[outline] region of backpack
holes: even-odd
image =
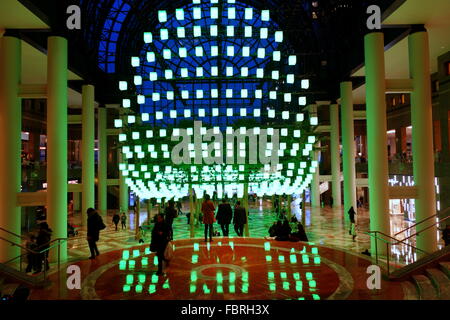
[[[173,244],[171,240],[170,242],[168,242],[164,252],[164,259],[168,261],[172,260],[174,254],[173,251]]]

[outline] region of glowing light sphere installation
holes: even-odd
[[[317,117],[302,110],[307,103],[306,93],[310,85],[309,80],[298,76],[299,57],[287,50],[284,33],[272,19],[270,10],[258,10],[233,0],[195,0],[190,4],[172,11],[159,10],[157,16],[159,24],[154,30],[144,31],[142,40],[143,50],[130,58],[130,65],[136,73],[131,77],[120,81],[118,89],[124,93],[122,104],[122,116],[114,122],[115,128],[121,128],[119,142],[124,161],[119,167],[132,191],[142,199],[180,198],[187,195],[192,187],[198,197],[217,191],[219,197],[235,193],[242,198],[247,187],[260,196],[264,195],[300,193],[308,187],[318,164],[310,158],[316,139],[312,129],[319,124]]]

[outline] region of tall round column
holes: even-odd
[[[435,175],[434,162],[432,115],[432,105],[431,90],[429,44],[428,35],[426,31],[412,33],[409,37],[409,48],[410,72],[413,84],[413,91],[411,95],[412,139],[414,184],[418,189],[418,199],[415,200],[416,221],[421,221],[436,214],[436,205],[434,179]],[[417,236],[416,241],[417,247],[427,252],[434,252],[437,248],[437,242],[436,227],[432,227],[426,231],[422,232]],[[417,232],[435,223],[435,219],[430,219],[429,221],[418,226]]]
[[[0,155],[0,227],[4,228],[14,233],[21,234],[21,209],[17,204],[17,195],[21,190],[21,101],[18,96],[21,79],[21,40],[17,38],[7,36],[0,39]],[[20,255],[20,251],[18,247],[13,247],[3,241],[0,241],[0,263],[14,258]],[[20,242],[17,238],[0,231],[0,236],[15,242]]]
[[[352,82],[341,82],[341,101],[342,135],[343,157],[344,195],[344,211],[345,219],[349,220],[347,213],[352,206],[356,209],[356,183],[355,160],[354,126],[353,105],[352,86]]]
[[[316,208],[320,208],[321,204],[320,203],[320,173],[320,170],[318,166],[313,174],[313,178],[311,182],[311,207]],[[311,150],[311,155],[314,161],[319,161],[319,155],[320,151],[316,150]],[[320,148],[320,142],[315,146]]]
[[[82,161],[82,224],[85,224],[87,218],[86,213],[88,208],[95,208],[95,157],[94,153],[95,143],[95,121],[94,98],[94,86],[90,85],[84,85],[82,88]]]
[[[107,217],[107,136],[106,132],[107,126],[107,112],[106,108],[102,107],[98,109],[98,144],[99,148],[98,155],[98,208],[99,212],[103,217]]]
[[[331,124],[330,145],[330,153],[332,177],[332,186],[333,208],[340,208],[342,203],[341,196],[341,173],[340,169],[339,130],[339,112],[338,105],[334,104],[330,106],[330,120]]]
[[[387,130],[386,103],[385,67],[384,54],[384,36],[382,32],[374,32],[365,36],[365,56],[366,78],[366,94],[367,116],[368,160],[369,197],[370,201],[370,230],[382,232],[390,236],[389,194],[388,177]],[[378,252],[385,254],[386,249],[382,242],[378,240]],[[375,238],[372,238],[371,245],[372,253],[375,253]]]
[[[128,186],[125,181],[125,176],[123,176],[122,171],[119,170],[119,194],[120,212],[125,212],[128,216],[129,206],[129,195]],[[122,163],[123,155],[120,150],[118,152],[119,156],[118,158],[120,163]]]
[[[68,145],[67,141],[68,135],[68,111],[67,106],[68,102],[67,93],[68,92],[67,77],[68,44],[66,39],[61,37],[53,36],[48,38],[48,81],[47,126],[47,218],[49,226],[53,229],[52,239],[67,238],[67,206],[68,172],[67,174]],[[67,243],[62,243],[60,252],[62,261],[67,260]],[[57,250],[49,250],[52,260],[57,259]]]

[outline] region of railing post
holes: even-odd
[[[375,246],[376,262],[377,266],[378,264],[378,251],[377,246],[378,240],[375,232]]]

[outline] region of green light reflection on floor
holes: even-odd
[[[305,298],[304,297],[300,297],[300,298],[297,299],[299,300],[305,300]]]
[[[229,281],[230,283],[234,283],[236,279],[236,276],[235,272],[230,272],[229,277]]]
[[[126,276],[126,284],[130,285],[133,284],[134,280],[134,276],[130,274]]]
[[[191,294],[196,292],[196,288],[197,288],[195,283],[191,283],[190,286],[190,292]]]
[[[232,249],[233,251],[234,249],[234,242],[230,241],[229,244],[229,245]]]
[[[284,255],[280,255],[278,256],[278,260],[280,263],[284,263],[285,262],[285,258]]]
[[[126,266],[127,264],[126,260],[121,260],[119,263],[119,270],[126,270]]]
[[[306,275],[306,279],[308,280],[312,280],[313,278],[313,274],[311,272],[307,272]]]
[[[139,274],[138,277],[138,282],[142,284],[143,283],[145,283],[146,279],[146,275],[144,274]]]
[[[234,294],[236,291],[235,285],[234,284],[230,284],[229,287],[229,293],[230,293]]]
[[[210,251],[211,247],[211,245],[208,241],[207,246],[207,250]]]
[[[244,282],[248,282],[249,275],[248,272],[244,271],[242,274],[242,281]]]
[[[130,256],[130,252],[128,250],[124,250],[122,254],[122,259],[127,260],[128,260]]]
[[[293,255],[290,255],[290,263],[292,264],[296,264],[297,262],[297,258],[295,254],[291,254]]]
[[[142,266],[146,267],[147,265],[148,267],[148,258],[142,258],[141,262]]]
[[[281,272],[280,275],[281,279],[287,279],[287,273],[285,272]]]
[[[268,272],[268,279],[270,280],[274,280],[275,279],[275,275],[274,272]]]
[[[159,261],[158,263],[158,257],[156,256],[154,256],[153,263],[155,266],[158,266]]]
[[[137,285],[135,289],[136,293],[142,293],[143,289],[143,286],[139,284],[140,285]]]
[[[267,255],[266,258],[266,262],[272,262],[272,256]]]
[[[312,254],[318,254],[318,248],[314,247],[311,249]]]
[[[316,264],[320,264],[321,263],[321,259],[320,256],[316,256],[315,258],[314,256],[314,263]]]
[[[151,282],[154,284],[158,283],[159,278],[158,277],[156,274],[153,274],[152,277]]]
[[[199,243],[194,243],[194,251],[197,252],[199,251]]]
[[[297,272],[293,274],[294,279],[296,280],[300,280],[300,274]]]
[[[314,294],[312,295],[314,300],[320,300],[320,296],[316,294]]]
[[[148,248],[145,248],[145,255],[147,255],[151,254],[150,248],[146,247]]]
[[[221,271],[218,271],[216,274],[216,280],[218,284],[222,284],[223,282],[223,275]]]
[[[302,281],[296,281],[296,291],[298,292],[302,292],[303,288],[303,284]]]
[[[131,291],[131,286],[129,285],[124,285],[123,288],[123,292],[126,292],[124,293],[129,292]]]
[[[222,242],[218,242],[218,246],[222,246]]]
[[[153,284],[149,286],[149,293],[151,294],[156,293],[156,286]]]
[[[163,289],[170,289],[170,286],[168,278],[163,285]]]
[[[222,294],[223,294],[223,286],[222,285],[218,285],[217,288],[217,293]]]
[[[248,283],[243,283],[242,288],[242,293],[246,293],[247,295],[249,287]]]
[[[265,251],[270,251],[271,247],[270,242],[266,242],[265,241],[264,246]]]
[[[269,283],[269,290],[273,292],[276,291],[276,284],[272,282],[273,283]]]
[[[283,283],[283,289],[285,290],[289,290],[290,285],[289,282],[285,281]]]
[[[291,248],[290,253],[295,253],[295,248]]]
[[[311,280],[310,282],[309,280],[309,287],[314,288],[316,287],[316,281],[315,280]]]
[[[305,254],[303,255],[302,256],[302,260],[303,264],[308,264],[309,262],[309,256]]]
[[[190,278],[192,282],[196,282],[198,278],[197,273],[196,271],[191,271],[191,276]]]
[[[210,292],[211,292],[206,284],[203,285],[203,290],[204,294],[210,294]]]
[[[129,269],[134,269],[136,264],[136,261],[134,260],[129,260]]]
[[[192,255],[192,263],[194,264],[198,263],[198,257],[199,259],[198,255]]]

